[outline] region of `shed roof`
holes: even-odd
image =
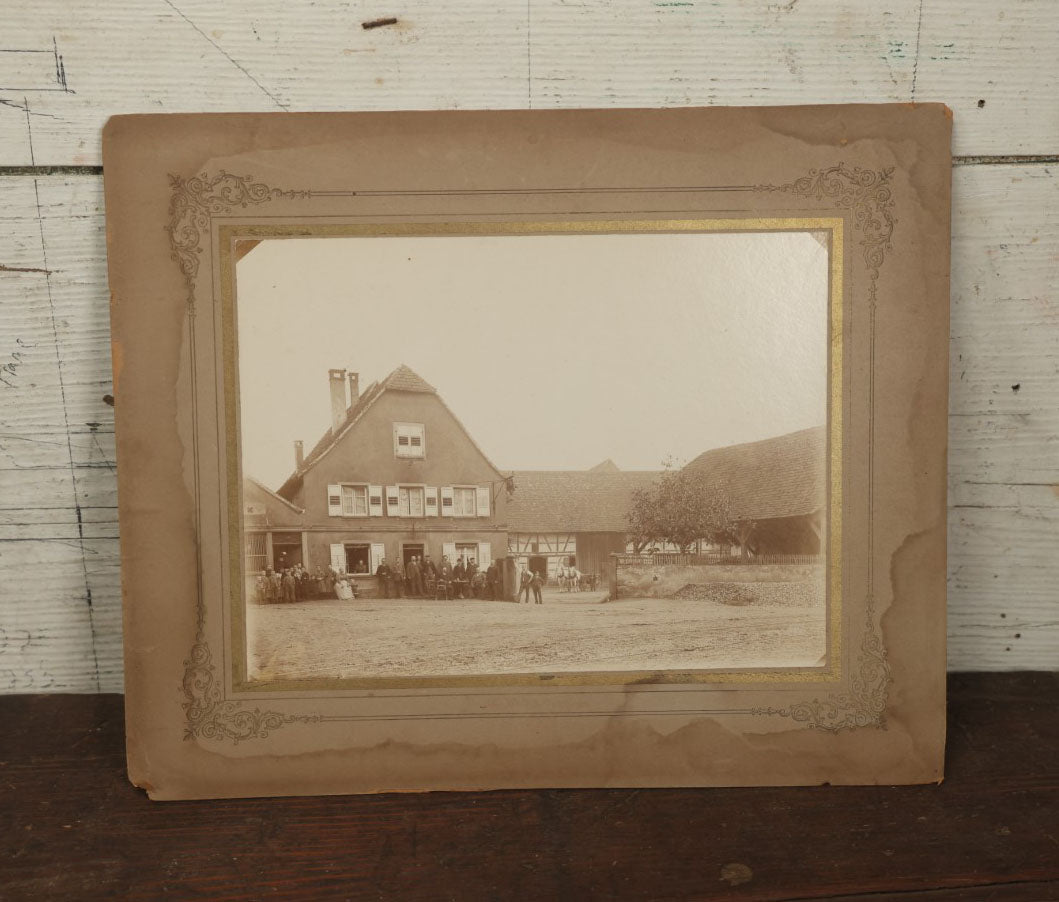
[[[798,516],[812,513],[824,507],[826,495],[826,431],[824,426],[817,426],[768,439],[713,449],[705,452],[686,465],[685,469],[704,473],[712,484],[728,494],[732,517],[736,519],[759,520]]]
[[[511,532],[625,532],[628,528],[627,514],[631,509],[635,490],[649,485],[659,477],[660,471],[514,471],[515,490],[507,506],[507,523]]]

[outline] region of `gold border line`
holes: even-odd
[[[233,690],[281,692],[366,689],[624,685],[830,683],[840,681],[843,671],[842,568],[843,414],[845,220],[839,217],[752,218],[636,220],[486,221],[321,224],[227,224],[218,226],[220,299],[221,307],[228,529],[229,591]],[[235,323],[235,274],[232,255],[236,240],[341,237],[515,236],[519,235],[780,232],[826,231],[830,234],[828,443],[829,449],[827,560],[829,587],[827,602],[828,656],[824,668],[572,672],[265,680],[247,680],[241,462],[237,361],[238,339]]]

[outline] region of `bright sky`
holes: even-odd
[[[623,469],[656,469],[667,456],[685,461],[713,447],[760,439],[826,422],[827,252],[810,233],[324,238],[266,240],[237,264],[237,289],[244,471],[277,488],[293,469],[293,440],[303,439],[307,452],[331,423],[327,369],[358,370],[362,390],[404,362],[435,387],[494,463],[501,469],[584,469],[610,457]]]

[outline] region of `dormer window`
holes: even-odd
[[[394,423],[394,453],[397,458],[425,458],[425,428],[423,424],[407,423]]]

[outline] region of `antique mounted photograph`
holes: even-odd
[[[119,116],[107,125],[104,157],[122,554],[129,777],[156,798],[536,787],[703,786],[930,782],[944,773],[946,436],[951,115],[938,104],[790,108]]]
[[[837,348],[832,347],[832,233],[819,220],[737,220],[556,224],[497,224],[466,235],[425,228],[270,237],[236,242],[234,274],[242,512],[242,605],[248,684],[315,680],[332,688],[480,676],[499,684],[554,674],[560,682],[627,680],[635,673],[686,682],[732,672],[827,668],[839,599],[828,592],[829,470],[841,464],[827,434],[842,386],[830,384]]]

